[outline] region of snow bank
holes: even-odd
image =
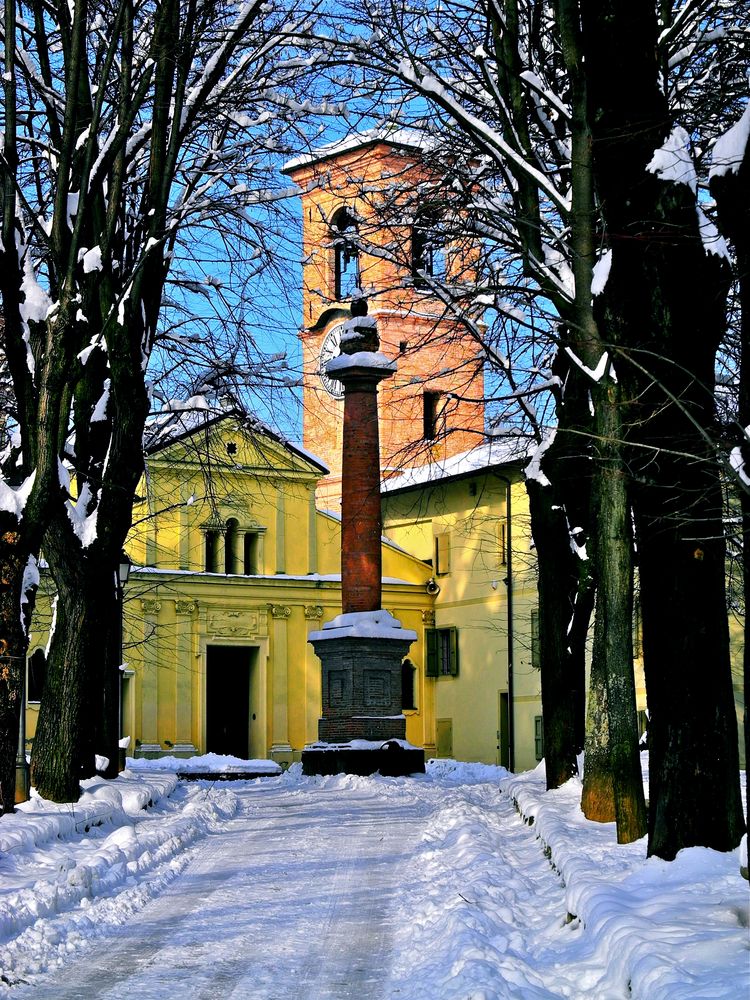
[[[279,775],[282,769],[276,762],[266,759],[246,760],[230,755],[222,755],[210,753],[188,758],[180,758],[169,756],[151,759],[147,758],[127,758],[126,762],[128,770],[139,773],[168,772],[174,774],[178,772],[189,773],[212,773],[225,771],[229,772],[234,771],[263,773],[271,775]]]
[[[747,960],[749,907],[746,882],[739,875],[739,849],[725,854],[703,848],[684,849],[672,863],[646,857],[646,838],[629,845],[617,845],[615,825],[588,822],[580,810],[581,782],[574,777],[558,790],[546,792],[543,768],[501,781],[502,791],[512,798],[522,817],[533,826],[540,843],[565,886],[566,919],[581,926],[592,950],[607,973],[597,988],[600,996],[629,996],[652,1000],[686,1000],[690,998],[738,998],[750,995],[750,968]]]
[[[84,791],[77,803],[55,804],[33,793],[30,801],[17,806],[17,813],[3,816],[0,825],[0,961],[4,982],[13,986],[18,974],[38,973],[62,963],[64,958],[108,925],[122,923],[151,898],[163,890],[189,862],[194,845],[237,812],[238,798],[226,789],[186,787],[171,773],[140,776],[126,771],[112,782],[96,778],[83,782]]]
[[[0,997],[27,995],[15,985],[63,964],[93,937],[115,933],[195,859],[209,833],[232,832],[249,819],[261,853],[248,850],[247,866],[268,881],[256,952],[272,951],[272,942],[283,941],[272,976],[259,991],[232,994],[256,998],[284,995],[289,981],[287,921],[300,920],[287,900],[313,887],[298,935],[313,927],[320,938],[340,947],[330,901],[349,884],[349,897],[341,905],[359,906],[345,874],[353,865],[366,893],[377,891],[380,868],[397,869],[397,890],[386,916],[389,961],[377,965],[379,995],[408,1000],[738,1000],[749,995],[747,883],[739,875],[740,850],[724,854],[697,847],[681,852],[673,863],[646,857],[646,844],[616,845],[614,825],[589,823],[581,814],[579,779],[547,793],[543,763],[533,772],[513,776],[503,768],[444,759],[428,761],[426,774],[407,778],[303,775],[298,763],[279,776],[228,785],[178,782],[174,771],[190,762],[173,758],[139,762],[113,781],[90,779],[76,804],[56,805],[36,797],[0,821]],[[378,814],[399,823],[406,836],[402,852],[384,845],[371,818]],[[325,830],[326,853],[319,868],[311,867],[309,846]],[[331,828],[338,834],[337,818],[346,817],[347,835],[328,845]],[[279,876],[292,896],[280,905],[277,893]],[[193,759],[212,768],[232,758]],[[174,992],[179,994],[181,967],[174,966]],[[197,908],[201,908],[201,886],[193,883]],[[208,924],[206,940],[222,928]],[[243,952],[249,972],[255,957]]]

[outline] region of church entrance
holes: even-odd
[[[231,755],[246,760],[250,754],[251,699],[250,694],[251,666],[257,651],[254,647],[240,646],[208,646],[206,672],[206,751],[218,754]]]

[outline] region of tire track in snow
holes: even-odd
[[[19,1000],[30,995],[40,1000],[124,1000],[134,995],[145,1000],[183,995],[208,1000],[290,1000],[296,987],[298,1000],[378,1000],[387,974],[402,863],[421,834],[420,817],[428,810],[400,787],[385,795],[362,779],[352,779],[349,785],[291,791],[283,786],[237,789],[245,804],[243,815],[228,822],[225,831],[210,835],[182,875],[161,895],[108,938],[98,939],[86,955],[40,980],[36,988],[14,991]]]

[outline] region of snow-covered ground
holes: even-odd
[[[645,842],[618,847],[613,826],[591,824],[581,815],[579,782],[546,794],[542,770],[514,776],[497,767],[431,761],[426,775],[402,779],[345,776],[305,778],[298,764],[281,776],[234,782],[181,782],[170,772],[129,769],[114,782],[91,779],[77,805],[54,805],[36,798],[0,821],[0,996],[18,998],[234,998],[238,1000],[539,1000],[551,998],[675,1000],[750,997],[749,886],[739,875],[739,850],[726,855],[699,848],[683,851],[672,864],[646,858]]]

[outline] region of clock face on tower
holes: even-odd
[[[319,356],[318,374],[323,388],[333,397],[337,399],[344,399],[344,388],[342,383],[326,374],[325,365],[340,353],[340,345],[343,328],[343,324],[336,324],[327,334],[322,343]]]

